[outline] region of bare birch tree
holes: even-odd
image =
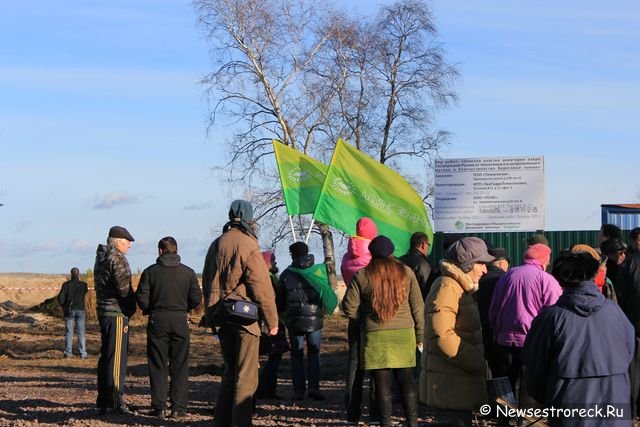
[[[402,0],[381,9],[376,19],[352,18],[319,0],[193,0],[199,22],[212,49],[213,71],[202,80],[210,100],[209,133],[225,125],[230,130],[227,165],[230,181],[240,181],[249,188],[249,196],[264,227],[270,229],[276,242],[286,234],[287,223],[278,219],[284,205],[272,154],[271,139],[275,138],[292,147],[327,162],[339,136],[352,141],[357,148],[395,168],[419,164],[424,173],[416,175],[413,180],[424,181],[432,157],[448,137],[447,131],[433,131],[435,111],[455,101],[456,95],[450,87],[458,74],[455,67],[446,63],[429,8],[424,0]],[[329,269],[335,271],[333,244],[330,228],[321,224],[319,228]],[[427,195],[426,186],[421,182],[418,187]]]

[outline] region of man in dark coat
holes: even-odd
[[[131,282],[131,272],[126,255],[131,246],[134,239],[125,227],[113,226],[109,231],[107,245],[99,245],[96,254],[94,269],[94,278],[96,297],[97,312],[101,335],[101,348],[97,371],[98,394],[96,403],[99,415],[105,415],[109,408],[114,408],[123,414],[134,414],[123,400],[124,390],[124,382],[126,375],[128,351],[128,345],[129,317],[134,314],[136,309],[135,296]]]
[[[629,235],[629,246],[627,254],[627,258],[623,266],[623,279],[622,289],[619,289],[619,303],[622,309],[629,319],[635,330],[635,351],[633,360],[630,367],[631,382],[632,388],[632,401],[634,409],[634,416],[640,416],[640,228],[634,228]]]
[[[291,349],[292,380],[294,389],[293,400],[302,400],[305,394],[306,384],[303,360],[304,356],[304,346],[305,340],[307,345],[308,387],[308,396],[315,400],[325,400],[324,395],[320,393],[319,387],[320,367],[320,348],[321,344],[324,310],[319,294],[304,276],[304,270],[314,265],[314,257],[308,253],[308,246],[303,242],[296,242],[289,247],[292,263],[280,276],[278,286],[277,303],[279,311],[284,313],[289,334]]]
[[[629,402],[630,386],[628,368],[634,349],[634,329],[620,308],[612,301],[605,299],[593,281],[599,268],[599,261],[587,252],[561,254],[553,264],[553,274],[563,287],[563,293],[556,303],[543,311],[535,318],[527,336],[522,353],[528,394],[548,408],[575,409],[592,409],[597,405],[605,409],[604,418],[595,413],[591,416],[550,416],[549,421],[550,426],[632,426]],[[614,406],[616,413],[615,417],[605,418],[608,405]]]
[[[621,291],[624,285],[623,267],[626,257],[627,245],[619,238],[612,238],[602,242],[600,245],[601,253],[607,258],[606,265],[606,276],[611,282],[616,294],[617,299],[622,299],[623,297]]]
[[[151,391],[151,403],[154,415],[164,419],[166,404],[168,383],[167,378],[171,378],[170,396],[171,408],[170,417],[174,419],[184,419],[188,400],[188,372],[190,336],[188,321],[188,312],[198,306],[202,299],[202,294],[195,271],[181,263],[176,240],[168,235],[158,242],[159,257],[155,263],[143,271],[136,293],[138,305],[149,318],[147,326],[147,352]]]
[[[510,261],[504,248],[492,248],[488,250],[489,254],[495,257],[495,260],[487,264],[487,273],[479,280],[479,289],[476,295],[480,315],[483,337],[483,341],[485,352],[485,357],[493,374],[497,373],[498,363],[492,329],[489,320],[489,309],[496,284],[501,277],[508,271],[509,267]]]
[[[75,267],[71,269],[71,279],[63,284],[60,292],[57,297],[58,302],[62,307],[64,312],[65,326],[65,344],[64,357],[69,358],[73,356],[72,346],[74,330],[78,338],[78,349],[82,360],[87,358],[85,330],[85,297],[88,291],[87,283],[80,281],[79,269]]]
[[[428,280],[432,270],[431,266],[427,259],[430,244],[428,235],[422,232],[416,232],[411,236],[410,243],[410,248],[407,254],[400,257],[399,260],[412,269],[415,275],[421,290],[423,300],[425,299],[429,291]]]

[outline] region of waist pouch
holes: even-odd
[[[250,325],[258,321],[259,315],[259,310],[257,305],[254,302],[237,299],[228,298],[221,300],[215,314],[215,319],[219,322],[235,323],[236,324],[246,326]]]

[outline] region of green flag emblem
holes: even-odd
[[[325,178],[328,167],[322,163],[302,153],[275,140],[272,140],[282,186],[287,211],[289,215],[299,215],[313,213]]]
[[[370,157],[339,138],[337,143],[313,217],[318,221],[328,224],[351,235],[355,235],[355,226],[358,219],[365,216],[373,219],[377,226],[379,234],[389,237],[394,243],[396,256],[406,253],[409,247],[410,236],[415,232],[421,231],[427,234],[432,243],[433,233],[422,198],[401,175]]]

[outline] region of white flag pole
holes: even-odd
[[[295,229],[293,224],[292,217],[291,215],[288,216],[290,224],[293,237],[293,241],[295,242],[297,240],[296,237]]]
[[[312,229],[314,225],[315,219],[312,218],[312,220],[309,227],[306,237],[305,242],[305,244],[308,244],[308,240],[309,240]]]

